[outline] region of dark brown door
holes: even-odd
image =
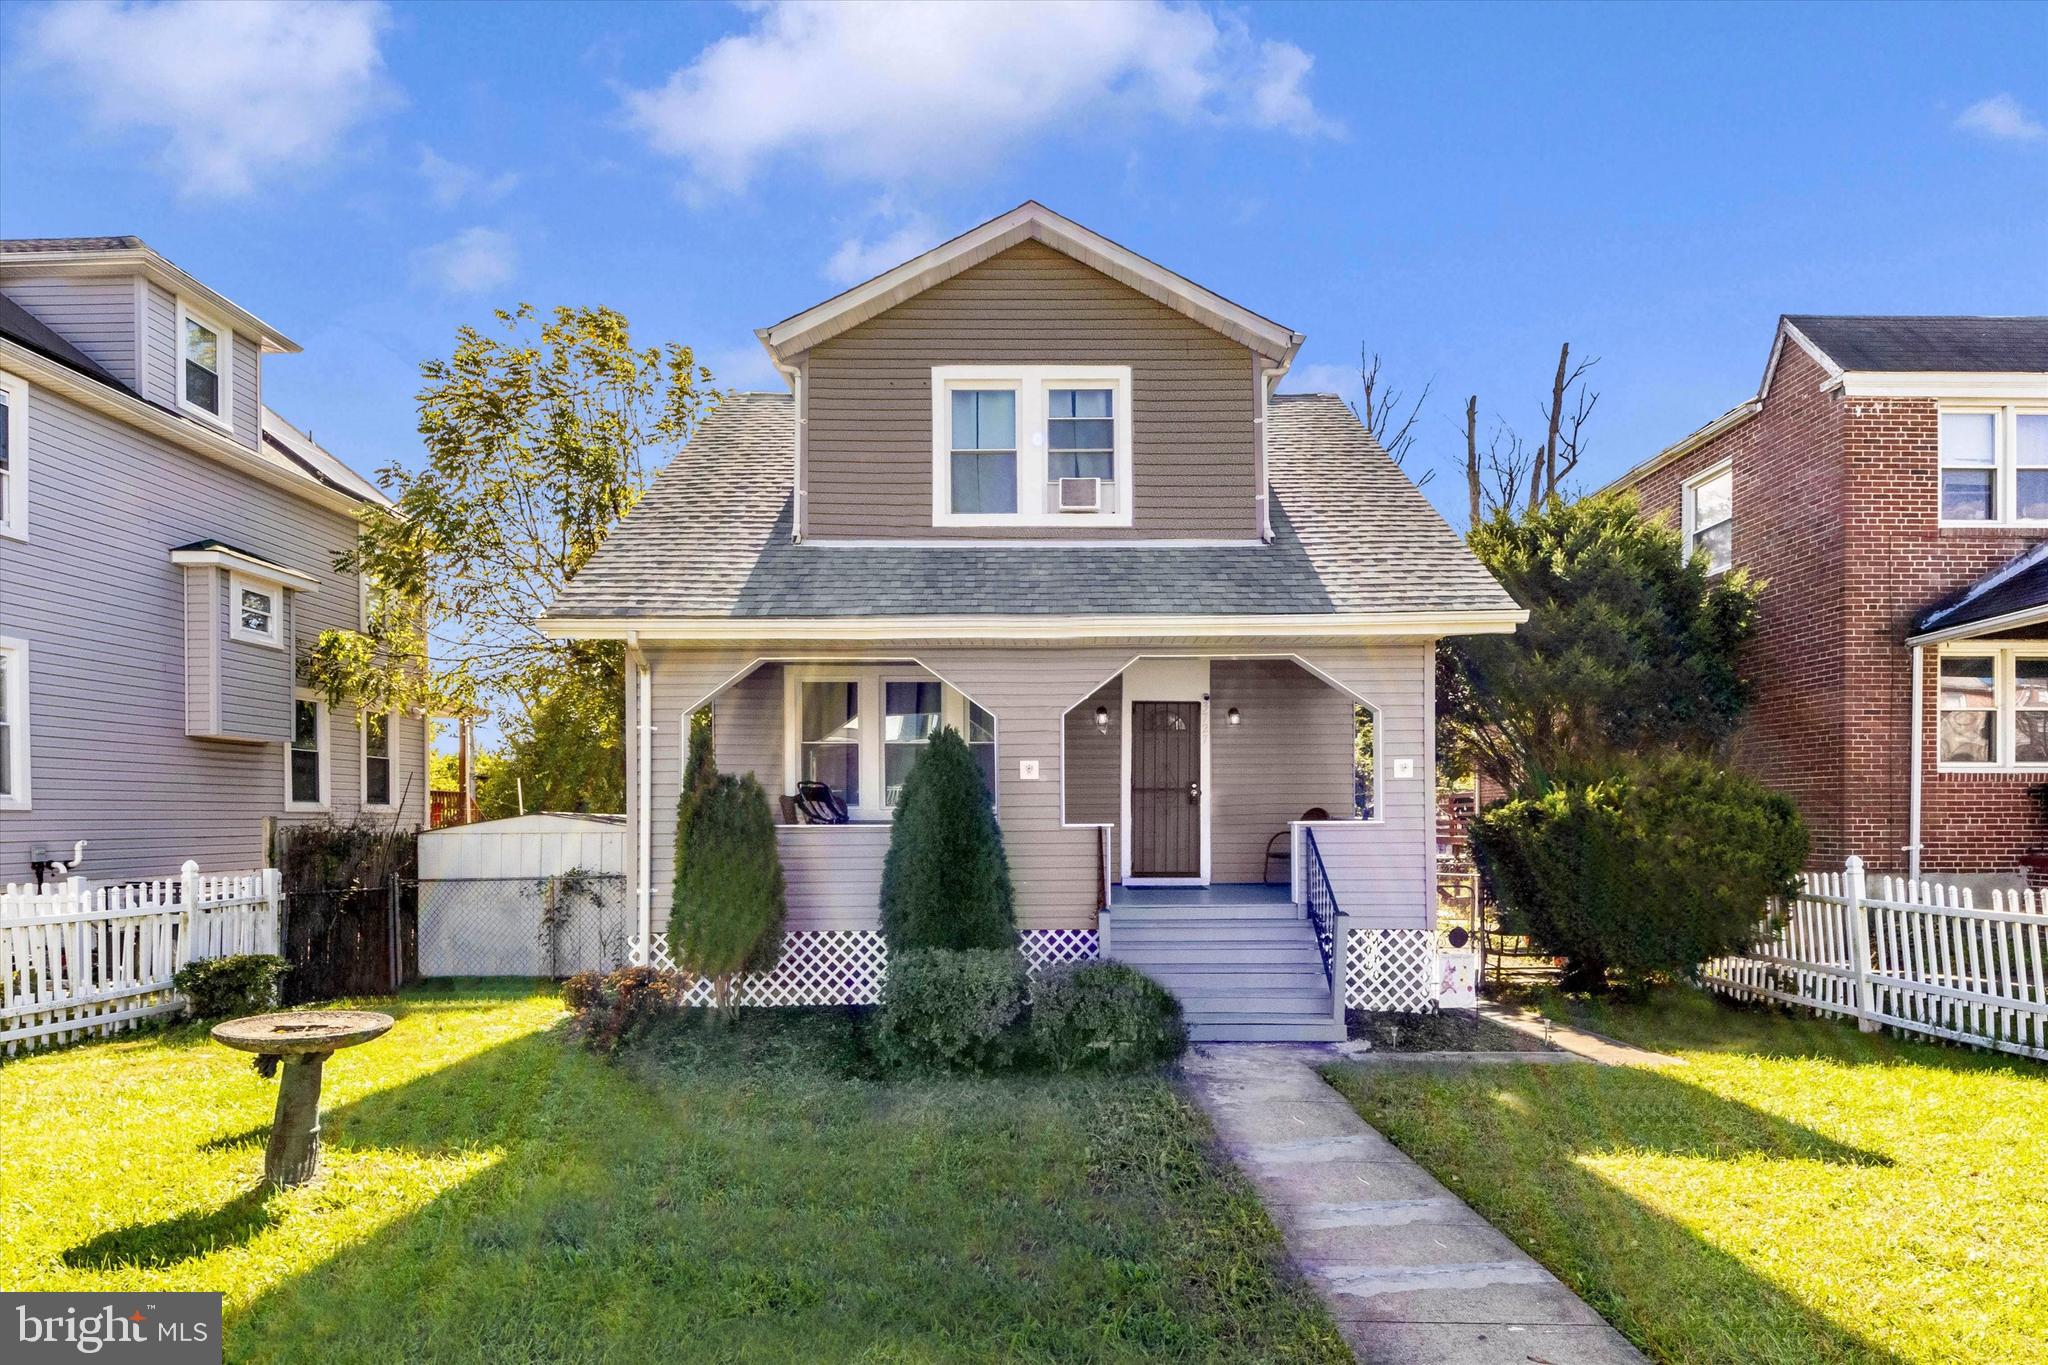
[[[1132,702],[1131,771],[1132,876],[1152,878],[1198,878],[1201,873],[1201,702]]]

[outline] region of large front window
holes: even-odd
[[[1940,517],[1946,523],[2048,524],[2048,409],[1986,404],[1945,406],[1939,415]]]
[[[1130,368],[1121,366],[1014,365],[1010,366],[940,366],[933,369],[934,525],[963,527],[1131,525],[1133,500]]]
[[[856,819],[887,820],[900,800],[906,779],[941,727],[959,731],[982,774],[985,788],[993,795],[996,775],[996,722],[993,715],[938,678],[904,664],[862,665],[788,665],[785,700],[788,719],[788,778],[785,792],[793,796],[801,782],[823,782],[842,798]]]
[[[2016,647],[1958,647],[1940,654],[1939,669],[1937,753],[1943,767],[2048,767],[2048,646],[2038,644]]]

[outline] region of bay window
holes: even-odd
[[[961,527],[1132,525],[1131,370],[1124,366],[1013,365],[1009,366],[940,366],[933,369],[933,525]]]
[[[271,648],[282,648],[281,593],[276,587],[236,574],[230,574],[230,637],[235,640],[262,645]]]
[[[1943,768],[2048,768],[2048,645],[2032,644],[2021,646],[1958,646],[1939,655],[1937,758]]]
[[[993,800],[996,769],[996,723],[992,714],[934,676],[905,664],[884,665],[792,665],[785,668],[786,794],[793,795],[799,782],[824,782],[843,799],[855,820],[881,821],[890,818],[912,769],[940,728],[953,728],[965,739]]]
[[[2048,409],[2009,404],[1944,405],[1939,415],[1940,520],[1950,524],[2048,524]]]

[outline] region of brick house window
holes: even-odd
[[[1726,461],[1686,482],[1684,490],[1683,521],[1684,549],[1688,558],[1698,549],[1707,554],[1709,574],[1719,574],[1732,566],[1732,468]]]
[[[2048,646],[2034,645],[1989,649],[1981,646],[1942,653],[1939,660],[1938,727],[1938,760],[1945,768],[2048,768]]]
[[[1939,417],[1941,521],[1955,524],[2048,524],[2048,410],[2010,405],[1944,406]]]

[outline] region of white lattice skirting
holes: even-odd
[[[736,1003],[743,1005],[797,1006],[877,1003],[886,969],[887,949],[881,934],[876,930],[794,931],[785,936],[782,958],[771,971],[740,978]],[[1050,966],[1096,958],[1099,938],[1094,930],[1040,930],[1021,933],[1019,946],[1032,976]],[[652,953],[637,936],[630,942],[630,961],[676,971],[665,931],[653,934]],[[707,1006],[712,1003],[712,984],[699,978],[684,997],[685,1004]]]
[[[1434,931],[1426,929],[1352,929],[1349,933],[1345,978],[1347,1007],[1366,1010],[1416,1012],[1432,1009],[1438,1004],[1438,972]]]

